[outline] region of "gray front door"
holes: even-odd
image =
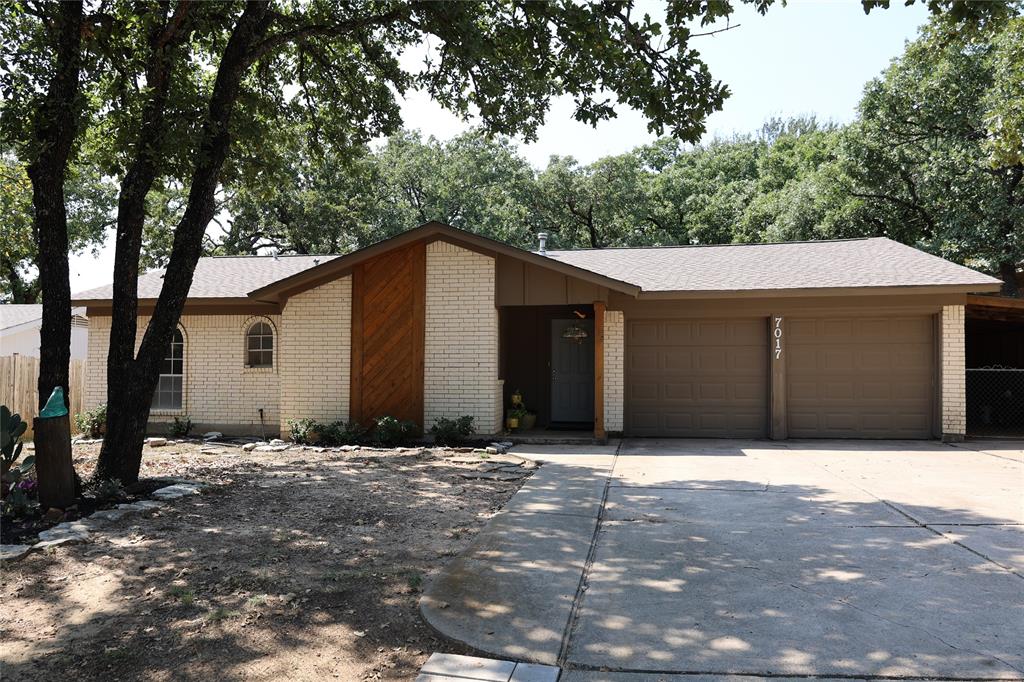
[[[551,320],[551,422],[592,422],[594,418],[594,355],[593,320]],[[572,325],[583,329],[587,335],[582,342],[563,338],[563,332]]]

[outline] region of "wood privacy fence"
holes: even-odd
[[[24,439],[32,438],[32,420],[38,413],[37,383],[39,368],[39,358],[16,355],[0,357],[0,404],[6,405],[15,413],[19,413],[28,426]],[[69,373],[70,412],[73,421],[74,415],[83,411],[85,380],[85,359],[73,359],[70,364]]]

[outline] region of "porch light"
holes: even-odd
[[[588,337],[587,331],[581,327],[573,323],[564,329],[561,335],[562,339],[578,343],[582,343],[584,339]]]

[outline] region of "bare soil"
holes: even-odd
[[[466,479],[473,469],[493,469],[499,462],[427,450],[387,451],[246,453],[235,447],[201,454],[199,445],[181,444],[145,449],[143,477],[181,477],[212,484],[203,494],[171,501],[159,510],[108,524],[86,544],[57,547],[4,566],[0,584],[3,680],[188,680],[193,679],[272,680],[412,680],[431,651],[470,652],[443,639],[420,618],[417,599],[428,576],[467,546],[477,531],[519,488],[523,480]],[[90,476],[99,445],[78,445],[75,466],[84,479]]]

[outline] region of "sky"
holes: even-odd
[[[756,131],[772,116],[815,115],[820,121],[851,122],[865,83],[877,75],[903,51],[905,41],[914,39],[920,26],[928,19],[924,3],[906,7],[895,2],[890,8],[865,15],[857,0],[791,0],[787,6],[775,5],[763,17],[747,5],[739,5],[730,22],[732,29],[718,34],[694,39],[692,45],[701,52],[713,75],[727,84],[732,94],[725,102],[723,109],[708,118],[706,139]],[[523,154],[535,167],[543,167],[551,155],[572,155],[584,164],[654,141],[641,114],[619,107],[616,118],[594,127],[572,120],[572,100],[555,100],[535,143],[519,145]],[[419,128],[425,136],[447,139],[473,127],[473,121],[462,121],[420,93],[411,93],[401,107],[406,128]],[[97,254],[89,252],[71,257],[71,289],[73,293],[112,282],[113,240],[111,235]],[[636,12],[646,11],[657,17],[662,3],[638,0]],[[725,27],[724,23],[703,29]]]

